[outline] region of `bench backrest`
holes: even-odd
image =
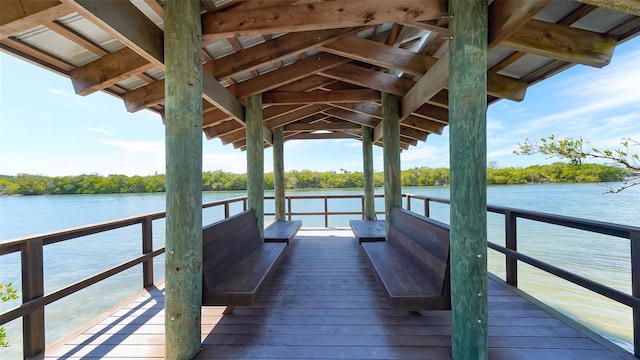
[[[243,259],[251,252],[262,243],[257,224],[257,219],[254,210],[248,210],[207,226],[203,227],[203,293],[216,286],[219,282],[223,280],[228,270]]]
[[[393,208],[391,213],[389,233],[387,241],[395,246],[417,265],[426,271],[425,277],[437,288],[442,288],[441,295],[450,295],[450,275],[449,258],[450,234],[448,225],[435,220],[401,208]]]

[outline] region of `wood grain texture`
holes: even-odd
[[[383,120],[381,124],[383,131],[383,154],[384,176],[385,209],[386,229],[386,234],[389,235],[389,221],[392,208],[397,207],[401,207],[402,201],[401,186],[400,161],[400,123],[399,119],[400,113],[400,101],[395,95],[382,92],[382,114]],[[374,134],[374,140],[376,139]]]
[[[511,49],[567,62],[581,64],[596,67],[602,67],[609,64],[615,47],[617,43],[616,39],[612,36],[603,35],[598,33],[562,25],[535,20],[531,20],[502,42],[501,46]]]
[[[246,99],[245,103],[246,107],[246,124],[247,168],[247,186],[248,208],[254,210],[256,214],[257,224],[259,230],[260,238],[263,239],[264,235],[264,150],[263,127],[263,112],[262,108],[261,95],[255,95]]]
[[[155,66],[145,58],[141,56],[129,48],[125,47],[80,67],[76,68],[70,72],[70,77],[76,94],[83,95],[87,95],[99,90],[103,89],[129,77],[133,73],[138,73],[152,69]]]
[[[487,274],[486,185],[486,118],[487,20],[487,1],[450,0],[450,11],[456,14],[450,23],[450,29],[455,38],[450,43],[449,108],[450,168],[451,186],[450,191],[451,205],[450,209],[452,320],[453,359],[486,359],[488,355],[487,292]]]
[[[363,125],[361,126],[362,140],[363,168],[363,193],[364,197],[363,201],[364,215],[365,220],[376,220],[374,192],[374,179],[373,150],[373,133],[372,128]]]
[[[274,194],[275,220],[286,220],[285,189],[284,166],[284,131],[283,127],[279,127],[272,129],[273,141],[273,165],[274,187]]]
[[[325,29],[346,28],[359,26],[376,25],[391,22],[434,20],[440,19],[446,12],[446,2],[440,1],[402,0],[390,7],[387,1],[381,0],[354,0],[349,2],[348,6],[340,2],[324,2],[238,11],[228,11],[216,13],[205,13],[202,18],[204,34],[203,41],[211,41],[224,38],[255,35],[267,33],[272,34],[287,32],[295,32]]]
[[[376,241],[386,241],[386,229],[385,220],[364,219],[366,220],[349,220],[350,227],[359,243],[365,242]]]
[[[165,317],[166,329],[166,359],[181,359],[194,357],[200,350],[200,342],[202,278],[202,127],[202,68],[200,62],[200,44],[199,3],[199,1],[165,1],[166,58],[165,79],[166,90],[165,132],[167,172],[166,191],[167,195],[166,218],[166,244],[165,275],[167,288]]]
[[[292,220],[288,221],[282,220],[278,220],[269,225],[265,230],[265,234],[264,236],[265,242],[285,242],[288,244],[294,239],[297,233],[300,229],[302,225],[302,221],[298,220]]]

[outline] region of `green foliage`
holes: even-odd
[[[36,175],[21,174],[17,176],[0,176],[0,194],[11,195],[33,195],[44,194],[48,195],[71,194],[96,194],[165,192],[165,175],[127,177],[123,175],[111,175],[104,177],[97,175],[66,176],[53,178]],[[597,164],[584,164],[574,165],[563,163],[531,166],[524,168],[501,168],[495,163],[491,163],[487,170],[487,181],[489,185],[537,183],[574,182],[613,182],[622,180],[629,175],[628,171],[618,166],[609,166]],[[294,170],[285,174],[285,186],[290,189],[313,188],[363,188],[363,176],[361,172],[321,172],[306,170]],[[442,186],[449,185],[449,168],[429,168],[423,167],[401,171],[401,186]],[[204,172],[202,177],[203,191],[235,190],[246,190],[247,186],[246,174],[235,174],[219,170],[212,172]],[[383,187],[383,173],[377,171],[374,175],[374,187]],[[273,189],[273,173],[266,173],[265,178],[265,189]]]
[[[542,154],[569,160],[571,164],[579,167],[584,166],[583,161],[589,159],[599,159],[608,161],[618,166],[617,168],[623,167],[629,171],[626,175],[636,174],[640,173],[640,154],[630,152],[630,147],[640,145],[638,141],[631,139],[622,139],[620,148],[613,150],[601,150],[595,147],[590,143],[585,141],[580,137],[576,139],[572,138],[559,138],[551,134],[548,138],[541,138],[539,143],[532,141],[527,138],[524,143],[518,144],[519,150],[514,151],[515,154],[520,155]],[[623,177],[618,180],[611,180],[618,178],[616,166],[611,166],[609,171],[600,170],[598,174],[592,174],[588,175],[592,181],[625,181],[619,188],[611,188],[610,192],[618,192],[633,186],[640,185],[640,177],[628,178]]]
[[[18,299],[18,294],[17,289],[12,288],[12,282],[5,285],[0,283],[0,301],[4,303],[14,299]],[[6,338],[6,331],[4,327],[0,327],[0,347],[9,347],[9,342]]]

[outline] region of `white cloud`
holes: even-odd
[[[509,155],[513,155],[513,151],[517,149],[517,146],[513,146],[507,147],[493,151],[487,153],[487,157],[488,159]]]

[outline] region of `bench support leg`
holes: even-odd
[[[223,310],[223,315],[228,315],[233,314],[236,307],[237,306],[230,305],[229,306],[228,305],[224,311]]]

